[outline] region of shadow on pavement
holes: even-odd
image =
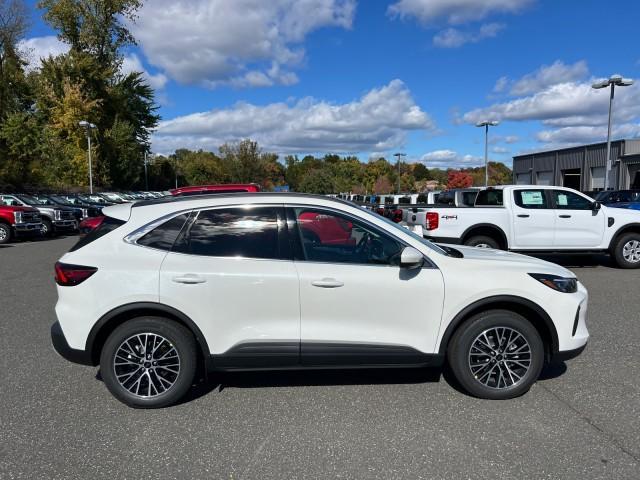
[[[531,256],[544,260],[569,268],[592,268],[601,267],[616,268],[610,256],[605,254],[597,253],[587,253],[581,254],[577,253],[575,254],[536,254]]]

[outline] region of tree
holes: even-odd
[[[391,193],[393,187],[389,179],[386,175],[382,175],[375,182],[373,188],[373,193],[378,194],[386,194]]]
[[[322,170],[310,170],[303,177],[299,187],[301,192],[320,194],[328,194],[333,193],[336,191],[332,176],[328,171]]]
[[[28,25],[28,16],[26,7],[23,0],[0,0],[0,123],[11,113],[23,110],[29,106],[29,91],[24,70],[26,63],[18,50],[17,44],[23,37]]]
[[[462,188],[467,188],[473,185],[473,179],[471,175],[465,172],[461,171],[455,171],[451,170],[448,174],[447,189]]]

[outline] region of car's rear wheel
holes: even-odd
[[[501,249],[498,241],[491,237],[478,235],[471,237],[464,242],[465,245],[480,248]]]
[[[544,345],[538,332],[530,322],[517,313],[505,310],[491,310],[474,316],[462,325],[453,336],[447,352],[449,365],[459,383],[467,392],[476,397],[490,399],[507,399],[519,396],[529,390],[540,374],[544,361]]]
[[[4,223],[0,223],[0,244],[4,244],[8,243],[11,239],[11,227],[8,225]]]
[[[130,406],[138,408],[159,408],[171,405],[180,400],[191,387],[196,370],[197,360],[197,345],[191,332],[181,325],[170,320],[158,317],[143,317],[127,321],[114,330],[108,338],[101,352],[100,369],[103,380],[110,391],[117,399]]]
[[[629,269],[640,268],[640,233],[632,232],[621,236],[617,241],[612,252],[616,263],[619,267]]]

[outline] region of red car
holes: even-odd
[[[170,190],[171,195],[176,196],[186,196],[219,193],[231,193],[254,192],[258,192],[262,190],[258,184],[251,183],[249,184],[226,184],[210,185],[188,186]]]
[[[352,232],[353,226],[351,222],[333,216],[320,214],[315,212],[302,212],[298,217],[298,224],[301,229],[304,238],[318,244],[329,245],[354,246],[356,241],[352,236]]]

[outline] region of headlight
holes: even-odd
[[[530,276],[552,289],[560,292],[567,293],[574,293],[577,291],[577,287],[578,283],[576,278],[568,278],[547,274],[528,273]]]
[[[23,223],[23,215],[21,211],[15,211],[14,213],[15,223],[18,224]]]
[[[88,209],[84,208],[80,209],[82,210],[82,218],[87,218],[88,216]]]
[[[62,212],[59,210],[54,210],[54,220],[61,220]]]

